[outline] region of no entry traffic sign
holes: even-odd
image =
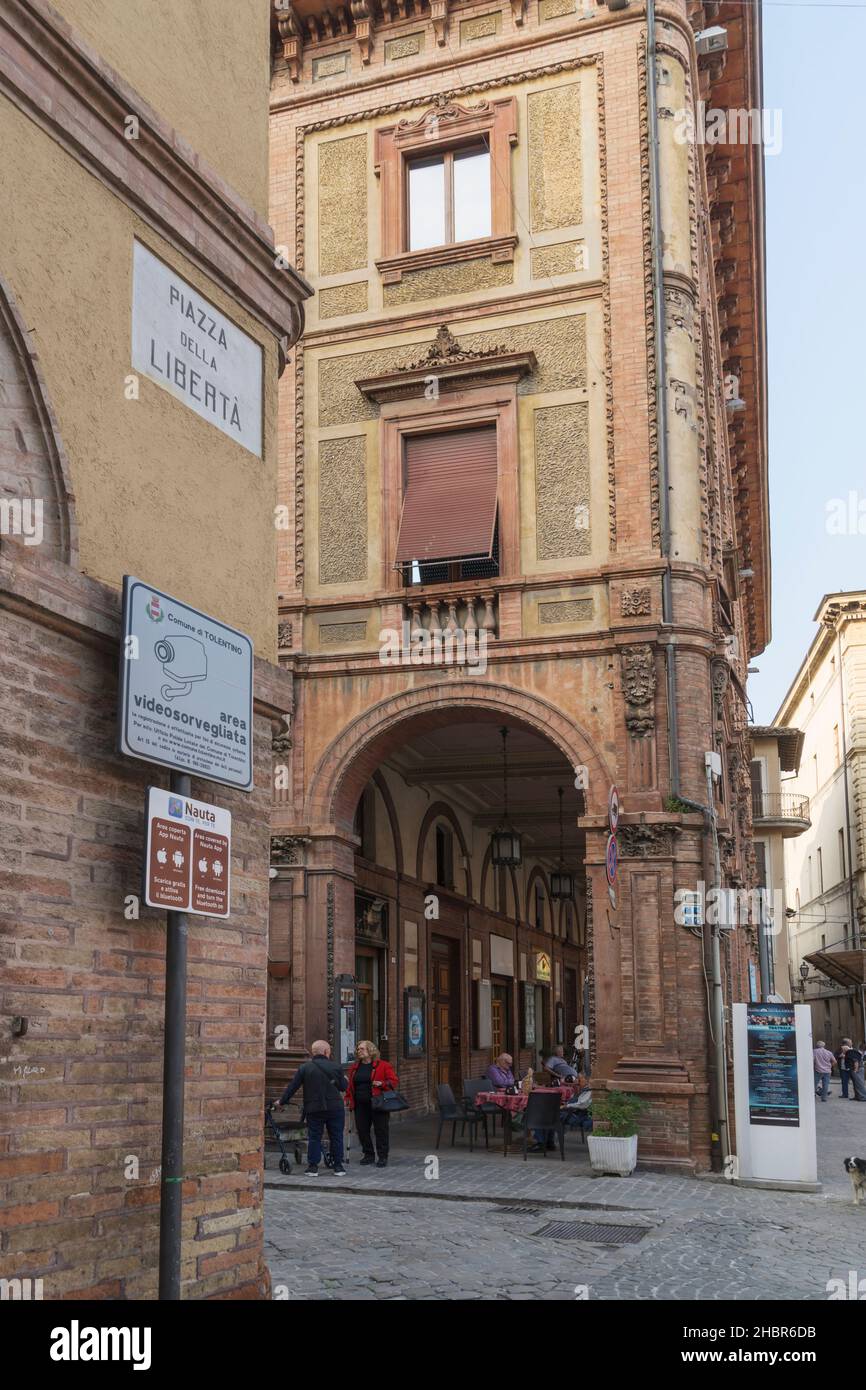
[[[231,816],[228,810],[151,786],[147,795],[147,843],[145,861],[145,901],[148,906],[215,917],[229,917],[230,911]]]
[[[618,845],[615,835],[611,834],[608,838],[606,848],[606,872],[608,883],[614,885],[617,877],[618,861]]]

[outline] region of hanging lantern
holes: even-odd
[[[491,861],[494,866],[515,867],[520,865],[522,861],[521,837],[509,823],[508,810],[507,727],[500,729],[503,745],[503,772],[504,806],[503,821],[493,832],[491,838]]]
[[[560,841],[558,869],[551,874],[550,881],[550,895],[553,900],[562,901],[569,901],[573,899],[574,893],[574,875],[564,869],[563,809],[563,790],[561,786],[558,790],[559,802],[559,833]]]

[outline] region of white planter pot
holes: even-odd
[[[592,1170],[601,1173],[625,1176],[630,1175],[636,1168],[638,1135],[623,1138],[589,1134],[587,1137]]]

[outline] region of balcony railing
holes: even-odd
[[[752,811],[753,821],[791,821],[810,822],[810,807],[809,798],[794,793],[770,793],[752,791]]]
[[[488,589],[476,591],[469,589],[460,594],[451,593],[440,597],[433,595],[409,599],[404,605],[404,616],[409,622],[412,635],[421,628],[432,635],[462,632],[468,637],[476,637],[483,631],[489,640],[498,636],[498,605],[496,593]]]

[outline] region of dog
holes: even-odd
[[[859,1205],[862,1197],[866,1196],[866,1159],[852,1156],[844,1160],[844,1168],[848,1173],[852,1184],[855,1205]]]

